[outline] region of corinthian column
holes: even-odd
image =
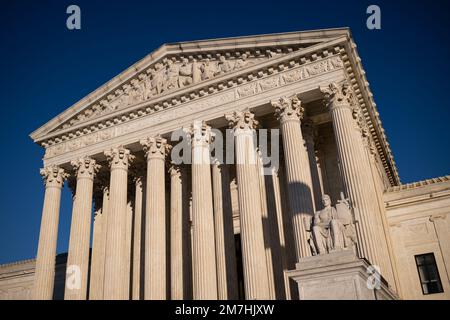
[[[358,240],[358,251],[360,258],[366,258],[370,263],[374,264],[381,265],[381,257],[378,257],[378,249],[386,239],[380,238],[377,228],[376,214],[375,210],[376,204],[372,198],[376,192],[373,186],[373,182],[370,177],[371,173],[368,165],[364,147],[360,132],[355,129],[356,124],[353,115],[353,100],[348,83],[345,82],[340,84],[332,83],[326,88],[321,88],[324,93],[327,104],[332,120],[341,168],[342,178],[345,190],[350,199],[355,212],[357,234]]]
[[[76,192],[73,206],[67,265],[67,269],[65,285],[65,300],[86,300],[87,294],[87,289],[89,262],[90,236],[91,226],[93,187],[94,176],[100,167],[93,159],[86,157],[71,162],[77,174]]]
[[[165,158],[169,147],[166,140],[159,136],[155,137],[151,137],[141,141],[141,144],[146,152],[147,164],[146,204],[145,235],[145,284],[144,295],[146,300],[162,300],[166,299],[166,238],[165,179]]]
[[[56,166],[40,169],[40,173],[44,179],[45,183],[45,192],[38,249],[36,261],[35,275],[33,295],[34,299],[39,300],[51,300],[53,297],[55,266],[55,262],[57,239],[59,215],[60,206],[61,190],[67,175],[64,170]]]
[[[235,248],[231,200],[230,185],[228,166],[217,161],[212,166],[213,195],[214,211],[215,235],[216,252],[218,295],[219,300],[234,300],[238,299],[237,268],[235,254]]]
[[[204,123],[196,122],[189,128],[188,133],[190,135],[192,148],[192,229],[193,251],[193,298],[196,300],[212,300],[217,299],[217,282],[216,267],[215,246],[214,223],[211,178],[210,151],[211,133],[211,128]]]
[[[129,274],[124,273],[127,269],[125,260],[127,244],[126,243],[127,221],[127,191],[128,169],[129,165],[134,158],[130,151],[122,147],[118,147],[105,152],[111,167],[110,184],[110,193],[108,205],[106,253],[105,252],[104,300],[125,300],[129,299],[128,284]]]
[[[307,231],[306,225],[314,213],[311,174],[308,153],[303,139],[300,122],[304,114],[304,110],[299,99],[295,95],[289,98],[283,97],[276,101],[271,102],[276,114],[280,121],[280,126],[282,134],[283,146],[286,169],[286,178],[288,185],[289,200],[290,208],[289,213],[293,231],[297,261],[301,258],[310,256],[311,252],[308,243]]]
[[[244,111],[226,115],[226,119],[234,130],[236,155],[236,168],[238,188],[238,195],[242,249],[244,274],[245,294],[247,300],[264,299],[270,299],[270,293],[265,251],[264,239],[261,209],[261,199],[259,191],[259,180],[256,160],[255,129],[258,123],[254,118],[254,114],[249,111]]]

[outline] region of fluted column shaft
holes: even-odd
[[[94,219],[93,241],[92,248],[91,270],[90,277],[89,300],[99,300],[103,299],[104,280],[105,260],[106,243],[107,225],[107,216],[109,196],[109,190],[107,187],[103,187],[102,202],[101,208],[96,213]]]
[[[272,168],[272,174],[269,176],[265,176],[268,188],[267,193],[269,196],[270,201],[267,203],[274,209],[274,215],[271,220],[273,221],[271,226],[273,239],[276,239],[276,246],[274,252],[274,263],[280,270],[274,275],[278,277],[276,281],[277,287],[277,299],[286,299],[286,288],[290,288],[289,283],[284,283],[288,280],[284,276],[284,272],[289,270],[289,265],[287,257],[287,249],[285,232],[286,232],[284,225],[285,223],[284,211],[282,201],[279,177],[279,168]]]
[[[237,268],[236,262],[232,212],[228,166],[215,162],[212,167],[213,196],[214,210],[215,237],[216,251],[217,274],[218,292],[218,299],[223,300],[233,300],[238,299]]]
[[[256,148],[254,139],[255,135],[255,129],[258,123],[250,111],[236,112],[225,117],[230,121],[230,126],[234,128],[236,161],[236,168],[238,188],[238,195],[242,249],[245,292],[246,300],[265,299],[270,299],[270,292],[264,242],[264,238],[261,211],[261,198],[259,192],[259,182],[256,159]]]
[[[273,240],[273,232],[274,226],[272,225],[272,221],[269,217],[269,212],[266,191],[264,168],[262,161],[262,154],[258,150],[256,158],[258,174],[259,186],[258,190],[261,198],[261,213],[263,225],[263,232],[264,236],[266,260],[268,276],[270,296],[270,299],[276,299],[276,291],[274,263]]]
[[[101,282],[100,273],[100,269],[102,268],[100,264],[100,240],[102,233],[103,225],[103,217],[101,208],[94,212],[93,230],[92,239],[92,250],[90,266],[89,294],[89,300],[97,300],[101,299],[99,282]]]
[[[133,230],[134,214],[134,210],[133,201],[128,200],[127,205],[126,230],[124,258],[126,279],[125,277],[125,284],[128,294],[128,299],[132,299],[132,255],[133,251],[132,244],[133,236],[132,234]]]
[[[33,298],[37,300],[51,300],[53,297],[56,250],[59,216],[61,193],[62,187],[67,176],[63,169],[54,166],[41,169],[40,173],[43,177],[45,181],[45,192],[40,231],[39,243],[36,261],[35,276],[33,294]]]
[[[189,239],[190,228],[189,225],[189,215],[186,196],[186,187],[187,179],[185,169],[178,165],[172,165],[169,169],[171,178],[170,205],[170,231],[171,235],[170,248],[171,263],[170,267],[171,273],[171,300],[179,300],[188,299],[189,269],[190,254]]]
[[[307,227],[306,223],[312,218],[314,211],[310,165],[308,154],[303,138],[300,120],[303,118],[304,110],[299,99],[295,96],[289,98],[283,97],[276,101],[271,102],[280,121],[286,170],[286,179],[288,184],[289,202],[291,210],[289,212],[292,225],[295,245],[296,256],[297,262],[301,258],[312,255],[308,244]]]
[[[166,208],[165,191],[165,159],[168,149],[167,141],[159,136],[149,138],[141,142],[146,153],[147,161],[146,207],[145,248],[145,284],[144,295],[146,300],[165,300],[167,296],[166,277]]]
[[[192,233],[193,246],[192,248],[193,282],[193,299],[198,300],[213,300],[217,299],[217,284],[215,246],[214,223],[212,191],[211,180],[211,173],[210,152],[209,145],[211,141],[211,129],[204,123],[196,123],[188,130],[191,138],[192,152]]]
[[[107,236],[105,260],[104,299],[109,300],[125,300],[129,299],[128,282],[129,276],[126,272],[127,268],[125,259],[127,222],[127,192],[128,168],[130,163],[134,158],[128,150],[120,147],[104,152],[110,162],[111,169],[110,184],[110,192],[107,225]]]
[[[145,208],[142,206],[146,203],[143,201],[145,186],[145,182],[143,182],[143,177],[139,176],[135,179],[135,197],[134,212],[133,235],[133,260],[132,264],[133,268],[132,273],[132,300],[140,300],[142,295],[143,289],[141,286],[142,280],[142,268],[144,267],[143,260],[144,257],[142,248],[144,244],[145,239],[143,237],[144,232],[143,231],[143,220],[144,212]]]
[[[67,300],[86,300],[87,296],[88,273],[89,267],[89,260],[90,238],[92,209],[93,185],[94,176],[99,168],[94,159],[88,158],[82,158],[71,163],[75,169],[77,174],[76,192],[73,207],[68,256],[64,298]]]
[[[355,120],[353,117],[352,99],[348,83],[338,85],[332,83],[329,88],[321,89],[325,92],[327,104],[330,111],[334,130],[342,176],[343,184],[346,192],[350,199],[355,212],[357,234],[358,240],[358,251],[360,258],[366,258],[370,263],[380,265],[380,261],[377,249],[380,245],[379,241],[386,241],[380,238],[376,228],[375,213],[373,209],[376,204],[371,203],[371,194],[375,194],[373,183],[370,179],[370,170],[367,170],[367,160],[364,148],[360,134],[355,128]]]
[[[180,168],[179,166],[172,166],[169,170],[171,179],[170,206],[170,227],[171,239],[170,243],[171,267],[171,300],[183,300],[183,238],[182,234],[183,226],[182,190],[182,184]]]

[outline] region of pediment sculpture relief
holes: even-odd
[[[247,53],[231,55],[217,55],[217,58],[205,58],[199,59],[193,58],[189,59],[185,57],[180,59],[172,58],[166,58],[159,62],[140,74],[129,82],[105,97],[88,109],[70,120],[70,121],[62,125],[62,130],[83,121],[92,118],[151,99],[172,91],[179,89],[229,73],[250,66],[268,59],[275,58],[280,56],[284,53],[268,50],[263,54],[254,54],[250,57]]]
[[[45,141],[43,145],[46,149],[45,158],[49,158],[109,140],[115,137],[137,131],[145,127],[150,127],[162,121],[166,121],[173,118],[173,114],[160,115],[156,117],[145,117],[145,115],[168,107],[163,105],[156,104],[151,106],[151,111],[147,111],[148,106],[144,106],[138,110],[134,110],[106,120],[67,132]],[[278,87],[305,80],[318,75],[338,69],[343,68],[343,62],[340,56],[332,55],[325,58],[315,60],[300,66],[283,69],[280,73],[271,74],[258,78],[254,81],[250,79],[241,85],[235,87],[229,88],[222,93],[197,101],[194,106],[179,110],[176,114],[180,117],[196,112],[251,96]],[[178,81],[188,81],[180,76]],[[127,125],[126,123],[132,120],[137,120]],[[93,111],[88,108],[84,113]]]
[[[309,244],[313,255],[327,254],[336,251],[349,249],[353,249],[356,244],[356,231],[353,220],[352,209],[350,205],[349,200],[344,198],[341,192],[341,198],[334,208],[331,204],[331,198],[327,195],[323,195],[322,200],[324,207],[322,210],[316,211],[308,229],[310,235]]]

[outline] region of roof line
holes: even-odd
[[[237,36],[217,38],[203,39],[199,40],[181,41],[164,43],[163,46],[167,45],[168,46],[181,44],[194,43],[208,42],[217,41],[229,40],[238,39],[243,39],[259,37],[265,37],[281,35],[291,35],[295,34],[308,33],[312,32],[317,33],[331,31],[346,31],[350,33],[350,27],[335,27],[337,28],[332,28],[314,29],[298,31],[292,31],[273,33],[269,33],[249,35]]]

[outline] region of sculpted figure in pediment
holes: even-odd
[[[212,79],[217,71],[217,69],[213,62],[210,61],[210,59],[206,59],[202,65],[200,66],[201,74],[201,79],[204,80]]]
[[[218,70],[217,74],[219,75],[227,73],[231,71],[232,70],[232,66],[230,62],[224,57],[226,56],[220,56],[219,62],[218,65]]]
[[[201,67],[201,63],[197,62],[198,61],[194,59],[192,65],[192,79],[194,84],[200,82],[201,80],[201,76],[202,72],[200,68]]]
[[[145,75],[143,74],[141,78],[141,80],[139,84],[142,94],[143,100],[147,100],[147,99],[151,98],[152,94],[152,89],[151,76],[146,74]]]
[[[144,100],[143,93],[143,92],[140,86],[136,86],[138,87],[133,88],[131,95],[132,95],[131,102],[132,104],[142,102]]]
[[[165,71],[163,66],[160,62],[155,65],[155,69],[151,71],[151,75],[152,79],[151,84],[152,82],[152,88],[154,88],[156,94],[158,95],[163,91],[164,85],[164,75]]]
[[[166,73],[165,90],[172,90],[178,88],[179,69],[179,65],[174,64],[172,60],[168,60],[167,63],[166,69]]]
[[[243,53],[240,58],[236,60],[236,62],[234,68],[235,70],[240,69],[247,66],[248,65],[247,54]]]
[[[131,85],[127,84],[124,87],[124,92],[121,98],[120,99],[121,101],[121,105],[126,106],[132,103],[132,99],[131,92],[132,94],[132,89]]]
[[[129,103],[130,104],[138,103],[143,101],[144,97],[143,98],[144,91],[143,91],[141,86],[141,82],[136,79],[135,79],[131,81],[131,87]]]
[[[183,58],[182,63],[180,66],[179,70],[179,74],[178,83],[179,87],[182,88],[193,83],[193,64],[189,63],[187,58]]]

